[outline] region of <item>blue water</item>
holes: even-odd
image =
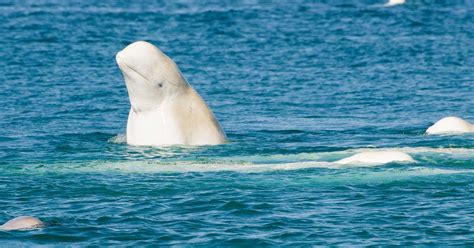
[[[290,1],[286,2],[182,1],[175,3],[163,2],[154,4],[75,1],[4,1],[0,1],[0,223],[21,215],[32,215],[46,222],[46,228],[27,231],[0,232],[0,245],[185,245],[224,246],[301,245],[474,245],[474,135],[446,136],[424,136],[425,129],[442,117],[454,115],[474,122],[474,3],[470,1],[433,1],[409,0],[403,5],[384,7],[382,1]],[[192,148],[180,147],[161,148],[128,146],[124,141],[129,102],[123,79],[114,59],[114,54],[135,40],[149,40],[174,59],[188,80],[207,102],[226,132],[230,142],[221,146]],[[332,162],[360,151],[385,149],[408,152],[417,163],[337,167]]]

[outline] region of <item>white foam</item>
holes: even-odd
[[[120,161],[100,161],[50,164],[46,165],[19,165],[15,168],[10,166],[6,167],[0,167],[0,170],[19,171],[26,173],[106,173],[110,172],[127,173],[176,173],[199,172],[211,172],[232,171],[242,173],[248,173],[296,170],[314,168],[337,169],[358,168],[372,166],[383,166],[383,162],[375,164],[371,163],[342,164],[337,161],[362,152],[401,152],[406,153],[414,157],[419,163],[414,164],[418,166],[421,164],[436,164],[436,161],[446,161],[446,158],[451,159],[465,159],[470,160],[474,158],[474,149],[468,148],[440,148],[418,147],[404,147],[402,148],[366,148],[329,152],[318,152],[282,155],[284,154],[266,155],[242,156],[215,158],[204,161],[176,161],[170,162],[178,151],[157,150],[153,155],[159,152],[161,158],[167,158],[164,160],[151,156],[148,158],[144,157],[138,160]],[[195,150],[185,150],[181,152],[190,153]]]
[[[223,163],[203,163],[187,162],[165,163],[154,161],[131,161],[129,162],[96,162],[72,166],[73,165],[54,166],[56,167],[55,171],[59,172],[62,170],[72,172],[109,172],[132,173],[177,173],[200,172],[219,172],[230,171],[244,173],[251,173],[285,170],[295,170],[309,168],[338,168],[341,166],[336,164],[327,162],[311,162],[291,163],[269,164],[234,163],[225,162]],[[47,168],[43,167],[39,170],[50,170]]]
[[[108,141],[112,143],[118,144],[122,144],[126,143],[126,134],[117,134],[117,135],[109,139]]]

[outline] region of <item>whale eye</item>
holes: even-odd
[[[161,83],[157,85],[161,88],[163,87],[163,84]]]

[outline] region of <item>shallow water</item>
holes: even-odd
[[[35,244],[78,245],[251,245],[474,245],[474,135],[450,136],[424,136],[424,130],[438,119],[452,114],[474,122],[474,4],[470,1],[408,1],[406,4],[387,8],[379,1],[341,1],[269,3],[222,1],[147,4],[46,1],[2,1],[0,8],[0,223],[21,215],[33,215],[48,223],[44,229],[20,232],[0,232],[1,245]],[[193,148],[185,147],[156,148],[128,146],[122,141],[129,107],[126,89],[114,59],[115,53],[134,40],[149,40],[175,60],[189,81],[210,105],[231,141],[222,146]],[[358,152],[376,149],[408,152],[417,162],[371,166],[367,165],[341,166],[332,162]]]

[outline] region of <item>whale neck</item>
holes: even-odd
[[[155,98],[152,100],[146,102],[145,104],[140,102],[134,101],[135,100],[131,95],[130,98],[131,110],[137,114],[146,113],[157,111],[164,108],[164,106],[173,101],[181,96],[188,94],[191,91],[193,91],[193,89],[186,81],[185,84],[179,84],[178,89],[159,98]],[[141,99],[136,99],[139,101]]]

